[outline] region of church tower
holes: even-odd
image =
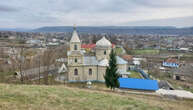
[[[68,51],[68,65],[72,65],[70,66],[75,65],[73,66],[78,65],[84,64],[83,63],[83,53],[81,49],[81,42],[79,38],[78,34],[76,30],[76,27],[74,27],[72,35],[70,42],[70,51]]]
[[[82,79],[83,77],[83,68],[82,68],[84,60],[84,54],[82,50],[81,49],[81,42],[79,38],[78,34],[76,30],[76,27],[74,27],[72,35],[70,42],[70,49],[67,54],[68,58],[68,71],[69,69],[68,74],[68,80],[74,81],[72,80],[74,80],[78,81]]]
[[[111,42],[104,37],[103,38],[98,41],[97,40],[95,51],[97,60],[108,59],[109,59],[109,55],[111,51],[112,47],[112,46]]]
[[[78,34],[76,30],[76,29],[75,25],[74,27],[71,40],[70,41],[70,51],[80,51],[81,49],[81,42],[79,38]]]

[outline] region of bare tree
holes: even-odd
[[[21,83],[24,83],[24,74],[22,70],[22,66],[24,66],[22,64],[24,61],[23,53],[24,49],[22,46],[21,49],[19,57],[20,57],[18,61],[19,61],[19,69],[21,77],[20,78]]]
[[[19,71],[20,77],[21,84],[22,83],[24,83],[24,76],[23,69],[23,65],[25,58],[23,55],[24,50],[24,46],[20,46],[19,48],[19,52],[17,51],[16,51],[16,47],[14,48],[13,46],[12,49],[12,54],[13,56],[12,57],[15,62],[13,65],[15,65],[12,67],[15,67],[16,66]]]
[[[50,66],[54,64],[55,62],[55,57],[56,59],[55,54],[55,52],[53,48],[50,48],[46,50],[43,55],[43,65],[46,66],[46,69],[43,74],[44,78],[44,84],[48,85],[48,77],[50,69]]]

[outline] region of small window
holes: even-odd
[[[180,76],[176,76],[176,80],[180,80]]]
[[[77,45],[74,45],[74,50],[77,50]]]
[[[78,69],[74,69],[74,75],[78,75]]]
[[[89,71],[89,75],[92,75],[92,69],[90,67]]]
[[[78,60],[77,59],[76,57],[74,61],[75,61],[75,62],[76,64]]]
[[[106,49],[104,52],[104,55],[106,55]]]

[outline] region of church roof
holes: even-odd
[[[75,54],[79,54],[84,55],[84,51],[82,50],[78,51],[69,51],[67,52],[67,56],[68,56],[74,53]]]
[[[104,59],[102,60],[97,64],[100,66],[109,66],[109,63],[108,59]]]
[[[72,37],[70,41],[71,42],[80,42],[80,40],[77,32],[75,28],[72,34]]]
[[[118,56],[116,56],[117,62],[117,64],[126,64],[129,63],[122,58]]]
[[[109,62],[108,59],[104,59],[100,61],[99,61],[98,65],[101,66],[109,66]],[[116,56],[117,64],[127,64],[127,61],[126,61],[120,57],[118,56]]]
[[[96,46],[102,47],[100,46],[104,47],[102,46],[107,47],[111,47],[112,46],[111,42],[104,37],[103,38],[96,42]]]
[[[98,63],[98,62],[95,56],[84,56],[84,65],[97,65]]]

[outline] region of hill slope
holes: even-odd
[[[110,33],[133,34],[140,34],[138,35],[145,34],[155,34],[172,35],[193,35],[193,29],[191,28],[179,28],[168,26],[100,26],[96,27],[92,26],[79,26],[77,28],[79,32],[88,33]],[[34,32],[72,32],[73,27],[69,26],[52,26],[48,27],[42,27],[37,29],[31,30]]]
[[[154,96],[151,97],[149,96],[132,95],[132,94],[128,95],[126,94],[122,95],[115,93],[96,91],[85,90],[76,88],[72,88],[61,86],[48,86],[26,85],[12,85],[0,84],[0,109],[3,110],[28,110],[26,109],[35,110],[72,110],[70,109],[77,110],[90,110],[88,109],[97,110],[149,110],[153,110],[172,109],[179,110],[183,108],[187,110],[192,108],[193,106],[191,101],[180,101],[182,102],[175,101],[171,101],[169,104],[168,100],[158,98]]]

